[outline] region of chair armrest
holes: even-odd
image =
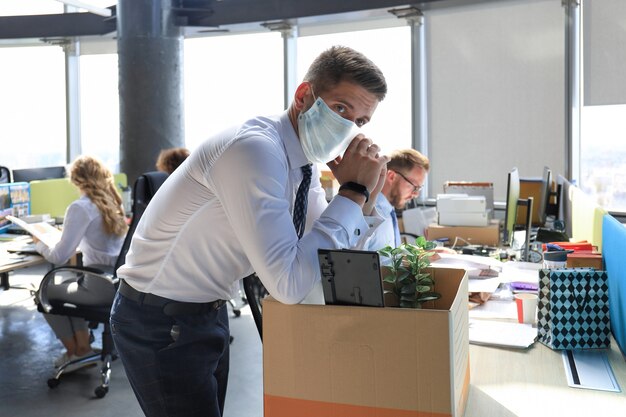
[[[116,287],[118,283],[119,279],[115,276],[113,267],[96,265],[87,267],[83,266],[62,266],[54,268],[47,272],[42,279],[37,294],[38,303],[43,311],[47,313],[51,312],[53,308],[48,298],[47,289],[50,284],[59,273],[74,273],[78,280],[86,274],[97,279],[102,279]]]

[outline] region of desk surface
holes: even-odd
[[[26,255],[11,254],[6,251],[6,246],[11,243],[2,243],[0,246],[0,286],[4,288],[5,290],[9,288],[8,274],[12,271],[41,264],[46,262],[42,256],[30,254]]]
[[[626,363],[613,339],[608,355],[611,366],[622,391],[618,393],[584,389],[572,388],[567,385],[565,371],[560,351],[555,351],[538,342],[525,350],[499,348],[475,345],[470,345],[470,393],[464,417],[614,417],[626,417]]]

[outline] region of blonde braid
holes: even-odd
[[[103,218],[104,229],[106,233],[121,236],[125,234],[127,230],[121,197],[115,186],[113,175],[103,163],[94,157],[88,156],[80,156],[73,162],[70,172],[70,179],[98,208]]]

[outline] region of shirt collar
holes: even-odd
[[[384,213],[386,214],[391,212],[394,208],[387,199],[382,192],[380,192],[377,197],[376,203],[377,209],[378,209],[380,213]]]
[[[294,127],[291,122],[288,115],[288,111],[286,111],[280,115],[281,131],[281,135],[285,148],[290,169],[296,169],[302,166],[310,163],[303,152],[301,144]]]

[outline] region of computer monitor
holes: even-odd
[[[544,167],[541,192],[538,209],[540,225],[545,225],[549,217],[553,220],[562,218],[559,213],[560,207],[562,186],[560,182],[557,182],[556,189],[553,189],[553,184],[554,180],[552,172],[549,167]]]
[[[544,225],[549,211],[550,199],[552,192],[552,174],[550,168],[546,166],[544,166],[542,178],[541,190],[538,209],[539,221],[540,225]]]
[[[532,219],[533,198],[520,199],[520,181],[518,169],[514,168],[508,173],[507,190],[507,194],[504,227],[503,242],[504,246],[512,246],[516,224],[518,206],[526,206],[526,220],[522,230],[525,230],[525,244],[524,242],[522,260],[529,261],[530,235]]]
[[[65,167],[63,166],[54,166],[50,167],[44,167],[21,169],[17,169],[13,170],[13,182],[28,182],[38,180],[52,179],[59,178],[64,178],[66,174]]]
[[[514,168],[508,173],[507,188],[507,192],[504,224],[503,243],[507,247],[512,245],[516,222],[518,201],[520,197],[520,181],[518,169]]]
[[[561,190],[559,199],[557,200],[559,205],[558,218],[562,220],[565,224],[565,233],[569,236],[573,235],[572,225],[573,211],[570,188],[574,186],[571,182],[561,175],[557,175],[557,186]]]

